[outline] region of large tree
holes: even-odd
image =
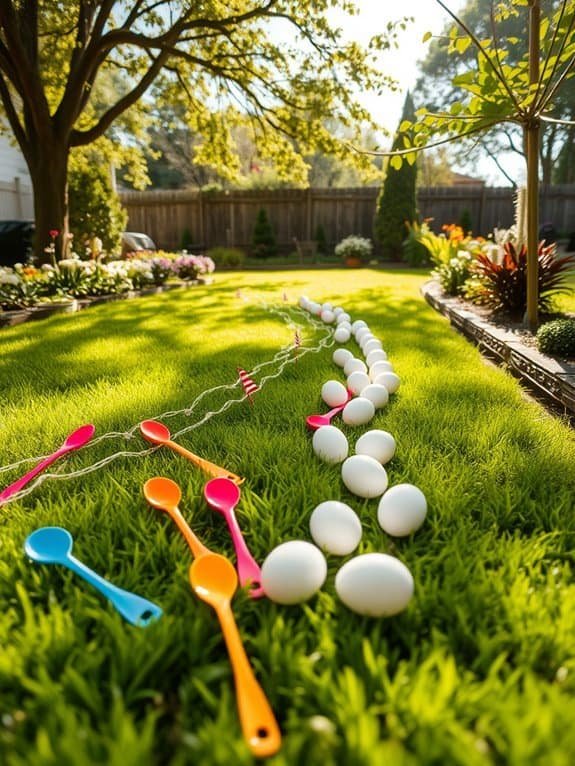
[[[429,111],[436,111],[446,104],[461,100],[465,95],[463,89],[453,79],[470,69],[475,60],[476,50],[472,44],[465,47],[464,37],[459,40],[459,56],[453,56],[450,52],[453,48],[452,23],[447,23],[443,32],[432,40],[425,57],[419,64],[420,74],[416,89],[418,106],[424,105]],[[497,16],[499,3],[489,0],[468,0],[457,15],[480,41],[493,38],[495,44],[505,48],[505,64],[511,67],[517,67],[525,56],[525,14],[517,12]],[[500,171],[513,186],[517,185],[517,180],[506,172],[504,158],[508,154],[522,155],[524,151],[521,128],[507,123],[487,135],[476,136],[460,144],[455,153],[458,164],[475,167],[479,153],[492,160]],[[548,123],[541,126],[540,157],[541,179],[544,184],[571,182],[569,159],[573,161],[572,149],[575,137],[575,126]],[[554,116],[570,120],[575,119],[575,80],[567,80],[554,102]],[[544,18],[548,19],[558,10],[559,0],[544,0],[541,5]],[[575,163],[571,169],[575,174]],[[558,163],[560,157],[565,161]]]
[[[266,0],[207,0],[201,3],[184,0],[4,0],[0,5],[0,97],[7,120],[28,164],[35,194],[36,250],[41,254],[52,230],[60,230],[59,250],[67,235],[67,167],[71,149],[90,144],[105,134],[153,86],[162,99],[185,105],[188,125],[205,139],[195,152],[198,163],[218,164],[233,174],[237,162],[231,127],[250,118],[261,155],[303,175],[306,162],[295,152],[293,138],[310,153],[316,148],[342,155],[346,147],[329,134],[324,125],[325,116],[335,117],[348,127],[360,126],[370,117],[354,98],[353,92],[394,84],[373,67],[376,53],[393,43],[394,29],[373,38],[368,49],[344,41],[340,30],[332,26],[327,18],[333,5],[353,13],[355,6],[350,0]],[[124,86],[107,104],[95,103],[93,96],[100,80],[114,72],[122,72]],[[237,107],[233,120],[224,105]]]

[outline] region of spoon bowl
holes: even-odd
[[[313,430],[316,430],[324,426],[330,425],[331,418],[327,417],[324,415],[311,415],[306,418],[306,423],[309,428]]]
[[[71,450],[77,449],[85,445],[93,436],[95,432],[95,426],[90,423],[79,428],[67,437],[62,446],[63,448]]]
[[[213,606],[216,602],[231,601],[237,588],[238,582],[236,571],[232,563],[224,556],[215,553],[211,553],[200,557],[193,562],[189,571],[190,582],[193,589],[200,598]]]
[[[145,439],[155,444],[161,445],[170,441],[171,437],[169,429],[163,424],[153,420],[145,420],[140,423],[140,430]]]
[[[233,482],[225,478],[214,478],[206,483],[204,487],[204,496],[209,505],[215,510],[225,514],[229,508],[235,507],[239,501],[241,494],[239,487]]]
[[[36,530],[28,537],[25,543],[25,551],[29,558],[39,563],[50,564],[61,563],[66,560],[72,551],[73,543],[73,539],[70,533],[65,529],[58,527],[45,527]]]
[[[143,490],[146,499],[150,505],[159,510],[165,511],[168,508],[175,508],[179,505],[181,498],[181,490],[177,483],[165,477],[155,477],[145,482]]]

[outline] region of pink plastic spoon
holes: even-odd
[[[326,413],[325,414],[311,415],[306,417],[306,425],[312,430],[316,430],[321,427],[329,425],[332,418],[343,410],[352,397],[352,392],[348,390],[348,399],[342,404],[335,407]]]
[[[0,504],[4,503],[11,497],[20,491],[24,486],[59,458],[68,453],[78,449],[85,445],[92,437],[95,431],[95,427],[90,424],[81,427],[71,434],[67,438],[59,449],[43,460],[33,469],[0,493]]]
[[[261,569],[251,554],[242,535],[234,510],[240,498],[240,489],[234,482],[226,478],[216,478],[207,482],[204,487],[204,496],[209,506],[214,510],[220,513],[225,517],[233,542],[237,559],[237,567],[240,584],[244,586],[252,586],[248,594],[253,598],[259,598],[263,596],[264,592],[261,586]]]

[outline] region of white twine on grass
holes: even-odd
[[[298,358],[308,353],[317,353],[334,345],[331,329],[298,307],[292,310],[316,330],[323,330],[324,334],[315,346],[297,346],[298,356],[293,355],[296,345],[291,343],[281,348],[272,359],[260,363],[251,370],[251,374],[257,374],[267,367],[279,363],[278,370],[262,377],[259,382],[260,390],[270,381],[280,377],[287,366],[296,362]],[[69,472],[46,472],[39,475],[34,481],[2,503],[0,507],[14,501],[23,499],[48,479],[65,480],[81,477],[105,467],[118,458],[142,457],[151,454],[159,449],[158,445],[137,451],[119,451],[83,468]],[[205,396],[220,391],[230,391],[242,386],[239,379],[233,383],[220,385],[202,391],[188,407],[175,411],[168,411],[147,419],[162,421],[180,415],[190,416]],[[239,398],[228,398],[218,409],[207,412],[197,421],[171,434],[174,439],[200,427],[213,418],[225,412],[232,407],[245,401],[249,397],[245,394]],[[102,435],[91,441],[81,449],[85,451],[105,440],[122,438],[128,440],[134,437],[139,428],[139,422],[124,432],[110,432]],[[264,310],[279,317],[290,327],[302,330],[302,325],[295,323],[291,314],[287,311],[260,299],[260,304]],[[0,473],[11,470],[30,462],[38,463],[48,456],[25,458],[17,462],[0,468]],[[247,299],[242,295],[243,300]]]

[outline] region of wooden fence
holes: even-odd
[[[266,210],[273,226],[279,248],[283,251],[294,250],[294,238],[302,242],[314,241],[319,225],[323,227],[329,245],[333,246],[345,236],[355,234],[372,238],[378,188],[347,189],[289,189],[258,191],[232,191],[203,193],[188,191],[123,192],[120,197],[129,214],[128,230],[147,233],[164,249],[180,248],[183,233],[188,230],[197,248],[207,249],[217,246],[230,246],[250,250],[255,220],[260,207]],[[470,213],[474,233],[487,235],[495,227],[509,227],[514,221],[513,191],[509,188],[493,188],[477,186],[421,188],[418,194],[418,207],[421,218],[432,218],[435,231],[444,223],[457,222],[466,208]],[[541,222],[551,221],[560,232],[575,231],[575,185],[547,187],[541,193]]]

